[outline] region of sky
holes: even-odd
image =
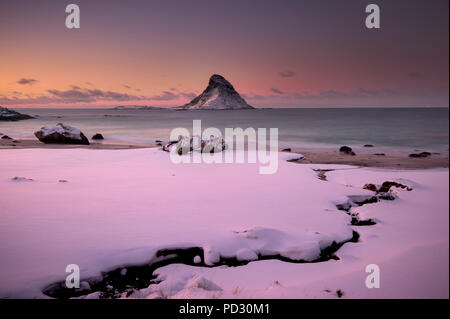
[[[256,107],[405,107],[432,106],[449,107],[449,0],[398,0],[394,1],[362,0],[331,1],[273,0],[184,0],[138,1],[93,0],[53,1],[0,1],[0,105],[10,107],[91,107],[125,105],[175,106],[185,104],[205,89],[211,74],[222,74],[250,104]],[[366,5],[374,3],[380,7],[380,29],[369,29],[365,27]],[[68,29],[65,25],[66,15],[65,8],[72,2],[80,7],[80,29]]]

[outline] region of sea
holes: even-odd
[[[212,110],[198,110],[178,111],[170,109],[154,110],[99,108],[79,108],[16,108],[20,112],[35,116],[35,119],[12,122],[0,122],[0,132],[13,137],[25,137],[34,138],[33,133],[43,126],[52,125],[60,122],[79,128],[89,137],[96,133],[101,133],[105,138],[104,143],[153,143],[157,140],[167,141],[173,128],[182,127],[192,131],[193,120],[201,120],[202,129],[214,127],[224,132],[224,128],[278,128],[279,147],[286,147],[312,149],[336,149],[343,145],[347,145],[360,152],[385,153],[407,153],[421,151],[437,152],[448,156],[449,146],[449,108],[299,108],[283,109],[279,108],[229,111]],[[370,148],[363,147],[368,144],[375,146]]]

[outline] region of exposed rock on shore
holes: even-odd
[[[46,143],[74,144],[79,144],[88,145],[90,144],[88,140],[84,134],[78,129],[61,123],[59,123],[55,126],[51,126],[43,127],[39,130],[34,133],[35,135],[41,142]]]
[[[432,155],[431,154],[430,152],[422,152],[420,153],[413,153],[409,155],[409,157],[416,158],[424,158]]]
[[[91,137],[93,138],[91,139],[96,140],[103,140],[104,138],[102,134],[98,133],[97,133]]]
[[[339,151],[342,153],[354,156],[355,155],[357,155],[353,152],[352,148],[351,148],[347,146],[343,146],[341,147],[340,147]]]
[[[161,148],[165,151],[170,152],[173,147],[175,147],[177,154],[181,155],[191,153],[189,152],[198,151],[202,153],[214,153],[221,152],[227,149],[227,145],[224,139],[217,137],[212,136],[207,139],[201,139],[198,135],[190,138],[185,136],[180,136],[178,141],[171,141],[165,145]]]

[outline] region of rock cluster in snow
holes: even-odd
[[[13,110],[3,107],[0,106],[0,121],[15,121],[27,119],[32,119],[33,117],[29,115],[23,114]]]
[[[190,137],[180,136],[178,141],[171,141],[163,146],[163,150],[170,152],[173,147],[176,147],[176,152],[180,155],[186,154],[194,151],[198,151],[202,153],[216,153],[221,152],[227,149],[227,145],[224,139],[219,137],[211,136],[207,139],[203,139],[198,136]]]
[[[89,142],[85,135],[77,128],[73,127],[59,123],[54,126],[49,126],[43,127],[39,130],[34,133],[34,134],[41,142],[46,143],[51,143],[74,144],[80,144],[89,145]]]
[[[198,96],[188,103],[180,107],[183,109],[206,109],[219,110],[253,109],[239,94],[230,83],[221,75],[214,74],[210,78],[207,88]]]

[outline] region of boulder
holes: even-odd
[[[357,155],[351,150],[353,149],[347,146],[343,146],[341,147],[340,147],[339,151],[342,153],[354,156],[355,155]]]
[[[77,128],[72,127],[61,123],[56,124],[58,125],[43,127],[34,133],[35,135],[41,142],[46,143],[74,144],[78,144],[89,145],[89,142],[85,135]]]
[[[1,139],[7,139],[11,140],[12,138],[7,135],[5,135],[1,137],[3,138]]]
[[[374,145],[370,144],[365,144],[364,147],[374,147]]]
[[[286,149],[282,149],[282,152],[291,152],[291,148],[284,148]]]
[[[104,138],[102,134],[98,133],[94,134],[96,135],[93,135],[91,139],[96,140],[103,140]]]

